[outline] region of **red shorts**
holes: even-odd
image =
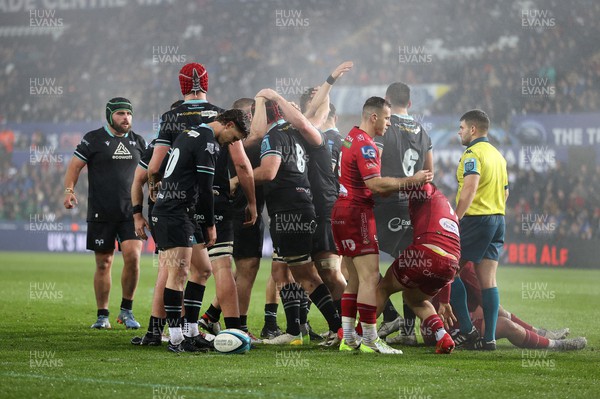
[[[343,205],[341,206],[337,203],[333,206],[331,221],[333,234],[338,255],[353,257],[369,254],[379,254],[379,249],[376,232],[376,224],[372,208],[368,207],[351,207]]]
[[[426,246],[412,244],[406,248],[394,262],[391,267],[395,277],[402,285],[408,288],[418,288],[424,293],[433,297],[441,289],[452,281],[458,268],[458,260],[438,254]]]
[[[474,269],[474,265],[472,262],[468,262],[462,269],[459,275],[465,287],[467,294],[467,304],[469,312],[473,312],[477,307],[481,306],[482,302],[481,290],[477,276]]]

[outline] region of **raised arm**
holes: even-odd
[[[253,145],[259,145],[265,135],[267,131],[267,120],[265,103],[267,98],[256,96],[255,99],[255,109],[250,128],[250,134],[243,143],[246,148]]]
[[[318,130],[298,109],[272,89],[262,89],[257,95],[277,103],[283,112],[285,120],[292,124],[295,128],[299,130],[305,140],[312,146],[320,146],[323,141],[322,135]]]
[[[326,119],[329,111],[329,94],[335,81],[354,66],[352,61],[347,61],[339,65],[338,65],[324,83],[318,88],[305,114],[305,115],[315,126],[320,127]]]

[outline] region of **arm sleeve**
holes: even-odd
[[[91,138],[89,134],[86,134],[81,141],[77,146],[74,152],[74,156],[75,156],[83,161],[87,164],[92,155],[91,146],[90,142]]]
[[[279,137],[277,134],[267,134],[263,139],[261,145],[260,158],[262,159],[263,157],[276,155],[275,156],[282,157],[281,148]]]
[[[466,155],[463,161],[463,177],[468,175],[475,174],[481,175],[481,163],[478,156],[472,152]]]
[[[149,169],[148,168],[148,165],[152,157],[154,149],[154,141],[148,144],[148,145],[142,154],[142,155],[139,162],[138,161],[138,166],[139,166],[145,170]]]
[[[171,147],[174,141],[174,139],[171,125],[173,124],[170,121],[177,115],[167,112],[161,116],[159,131],[158,136],[156,139],[155,144],[157,146],[166,146]]]

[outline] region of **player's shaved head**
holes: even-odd
[[[333,103],[329,103],[329,106],[330,110],[328,114],[328,119],[331,119],[335,117],[336,115],[336,109]]]
[[[489,118],[485,112],[481,110],[476,109],[466,112],[460,119],[460,121],[464,121],[468,127],[475,126],[477,130],[481,133],[488,132],[490,124]]]
[[[404,107],[408,107],[410,100],[410,90],[409,86],[404,83],[400,82],[395,82],[388,87],[386,91],[386,99],[394,106]]]
[[[231,108],[238,109],[243,109],[254,106],[255,102],[255,100],[251,98],[240,98],[236,100],[235,100]]]
[[[391,108],[391,104],[383,98],[374,96],[366,100],[365,104],[363,105],[362,114],[362,119],[369,119],[370,115],[375,114],[379,115],[382,110],[386,107]]]

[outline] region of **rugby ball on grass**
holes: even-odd
[[[251,347],[251,339],[244,331],[237,329],[226,329],[219,332],[214,339],[213,344],[216,351],[226,354],[239,354],[248,352]]]

